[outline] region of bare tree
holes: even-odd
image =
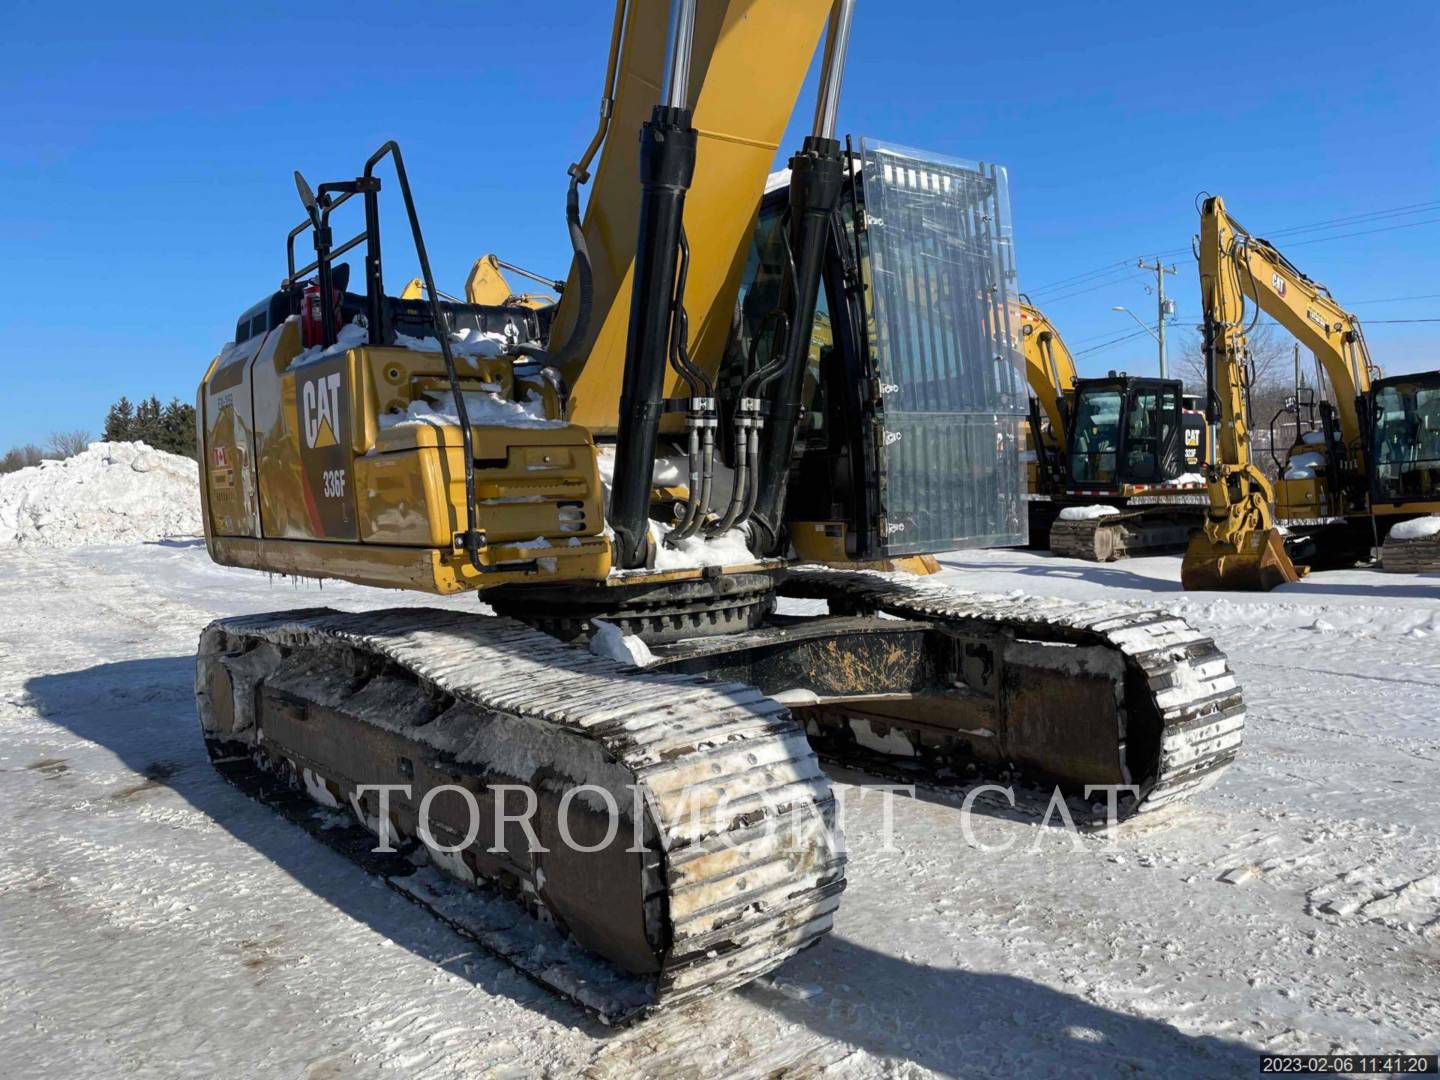
[[[39,464],[44,455],[40,447],[30,444],[13,448],[0,457],[0,474],[12,472]]]
[[[1277,476],[1287,449],[1300,438],[1302,431],[1295,414],[1285,411],[1295,394],[1294,361],[1294,340],[1277,324],[1263,317],[1247,334],[1249,385],[1247,396],[1252,459],[1273,479]],[[1180,354],[1179,371],[1188,392],[1196,394],[1204,403],[1207,373],[1202,338],[1197,331],[1185,336]],[[1308,363],[1302,371],[1309,378]]]
[[[1263,318],[1246,334],[1252,387],[1257,388],[1273,383],[1292,384],[1293,342],[1278,324]],[[1183,339],[1179,368],[1188,392],[1203,393],[1207,377],[1207,365],[1200,333],[1191,330]]]
[[[91,440],[91,434],[84,430],[74,430],[65,432],[55,432],[50,435],[47,447],[47,456],[60,459],[72,457],[84,451],[88,446]]]

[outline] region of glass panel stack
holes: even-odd
[[[1020,545],[1027,540],[1022,453],[1028,393],[1013,306],[1017,296],[1005,171],[999,166],[959,161],[902,147],[861,140],[861,151],[873,359],[881,382],[880,455],[883,462],[885,526],[880,537],[886,553],[895,555],[969,547]]]

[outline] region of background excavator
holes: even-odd
[[[1182,576],[1186,588],[1269,589],[1309,571],[1364,562],[1398,522],[1440,511],[1440,372],[1382,378],[1370,356],[1359,320],[1335,301],[1326,287],[1303,274],[1270,243],[1252,235],[1229,214],[1222,199],[1210,196],[1202,202],[1199,255],[1209,396],[1207,415],[1220,457],[1209,472],[1211,505],[1204,528],[1187,549]],[[1318,422],[1306,432],[1297,406],[1296,442],[1287,450],[1278,483],[1272,485],[1251,457],[1246,325],[1261,312],[1268,314],[1314,354],[1332,392],[1317,406]],[[1392,560],[1412,570],[1440,569],[1440,540],[1412,544],[1391,543]],[[1274,518],[1295,522],[1284,536],[1274,526]],[[1256,304],[1255,316],[1245,314],[1246,299]]]
[[[1039,309],[1022,300],[1017,309],[1031,394],[1029,439],[1034,459],[1028,472],[1030,544],[1063,556],[1105,562],[1130,556],[1185,551],[1191,531],[1201,526],[1205,510],[1201,469],[1208,455],[1203,415],[1191,406],[1180,380],[1148,378],[1113,372],[1103,378],[1078,378],[1074,361],[1059,332]]]
[[[1067,786],[1128,785],[1119,814],[1171,803],[1216,782],[1242,741],[1244,706],[1223,654],[1182,620],[1165,614],[956,592],[915,577],[856,568],[962,546],[1021,542],[1024,393],[1011,300],[1015,288],[1004,170],[834,134],[852,7],[850,0],[620,0],[616,7],[599,128],[571,173],[565,214],[576,256],[557,304],[517,300],[503,283],[475,278],[465,302],[437,291],[399,147],[387,142],[354,178],[297,188],[308,215],[289,235],[283,287],[245,312],[199,388],[207,548],[218,563],[439,594],[476,591],[497,615],[413,607],[345,614],[320,608],[220,620],[202,634],[196,675],[202,732],[218,769],[530,975],[614,1022],[751,980],[826,932],[845,882],[832,791],[816,755],[938,776],[996,765]],[[381,251],[380,167],[389,163],[422,280],[409,297],[386,294]],[[813,130],[789,160],[789,184],[765,196],[766,176],[822,32],[826,42]],[[351,200],[363,207],[363,230],[337,243],[331,220]],[[313,803],[349,809],[363,828],[316,827]],[[828,614],[777,614],[780,598],[805,599]],[[363,292],[349,292],[349,252],[362,257]],[[297,268],[294,246],[305,236],[316,256]]]

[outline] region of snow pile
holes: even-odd
[[[1326,458],[1324,452],[1305,452],[1293,456],[1289,459],[1284,478],[1288,480],[1295,479],[1311,479],[1315,477],[1318,470],[1324,470],[1326,466]]]
[[[502,355],[512,340],[508,335],[465,328],[450,334],[452,355],[467,357],[494,358]],[[338,330],[336,343],[326,348],[313,346],[299,353],[289,364],[292,368],[341,354],[368,344],[369,336],[367,328],[357,323],[350,323]],[[440,342],[434,337],[417,338],[397,333],[395,345],[415,351],[440,352]]]
[[[688,456],[662,442],[657,451],[652,470],[652,483],[658,487],[687,487],[689,480]],[[728,502],[733,476],[732,471],[716,455],[711,497],[712,509]],[[616,463],[614,444],[601,444],[596,447],[597,464],[607,507]]]
[[[1440,516],[1429,516],[1402,521],[1391,528],[1388,537],[1398,540],[1417,540],[1440,535]]]
[[[636,635],[627,635],[614,623],[600,619],[592,619],[596,631],[589,643],[589,651],[596,655],[614,660],[627,666],[644,668],[654,661],[654,657],[645,642]]]
[[[468,420],[471,425],[522,428],[555,428],[568,426],[566,421],[545,418],[541,401],[532,392],[526,402],[517,402],[492,391],[463,391]],[[459,422],[453,398],[447,391],[435,391],[422,400],[411,402],[406,412],[380,415],[379,422],[381,428],[424,426],[458,426]]]
[[[53,547],[146,541],[175,536],[195,536],[202,532],[198,466],[193,459],[156,450],[141,442],[96,442],[80,454],[63,461],[49,460],[0,478],[0,543],[36,544]]]
[[[504,334],[464,328],[450,333],[452,355],[492,358],[500,356],[513,339]],[[415,338],[407,335],[396,334],[396,345],[416,351],[441,352],[440,342],[436,337]]]
[[[352,322],[338,330],[336,343],[326,348],[316,345],[302,351],[293,358],[287,367],[294,368],[333,356],[340,355],[352,349],[366,345],[369,341],[368,329]]]
[[[652,534],[656,541],[655,570],[676,570],[702,567],[751,564],[757,561],[756,556],[749,550],[743,531],[734,529],[712,539],[696,536],[679,541],[675,548],[664,544],[665,536],[671,531],[670,527],[658,522],[652,522]]]
[[[708,538],[702,534],[681,541],[674,547],[665,546],[664,540],[673,527],[653,520],[649,525],[656,552],[654,569],[664,571],[694,569],[709,566],[743,565],[755,563],[758,558],[749,550],[743,530],[733,529],[720,536]],[[655,459],[653,481],[658,486],[684,485],[688,483],[688,460],[682,456],[662,455]],[[613,445],[597,446],[597,465],[601,479],[604,503],[608,511],[615,464],[615,449]],[[712,490],[711,506],[714,511],[723,510],[729,499],[728,487],[732,479],[717,457],[715,485]],[[612,576],[625,573],[617,568],[611,570]],[[612,535],[607,523],[606,535]]]
[[[505,546],[517,549],[524,553],[553,549],[553,545],[547,538],[540,536],[532,540],[512,543]],[[555,573],[558,569],[558,559],[553,556],[535,556],[535,561],[540,570],[549,573]],[[569,542],[573,545],[578,545],[580,541],[576,537],[571,537]]]
[[[1083,507],[1066,507],[1060,512],[1059,519],[1066,521],[1080,521],[1093,520],[1119,514],[1120,510],[1118,508],[1106,505],[1092,505]]]

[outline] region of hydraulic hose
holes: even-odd
[[[523,344],[514,347],[512,351],[556,367],[562,367],[576,360],[586,340],[593,310],[594,285],[592,264],[581,221],[579,201],[579,186],[585,174],[572,165],[571,178],[566,199],[566,219],[572,245],[577,276],[579,304],[574,325],[564,346],[556,351]]]
[[[688,350],[688,318],[683,301],[690,259],[689,241],[681,224],[679,262],[672,308],[670,364],[686,383],[690,393],[690,406],[687,418],[688,444],[688,482],[686,506],[680,522],[665,538],[666,545],[672,547],[693,535],[709,513],[709,491],[713,473],[713,437],[704,438],[714,424],[713,385],[708,376],[691,361]]]
[[[521,345],[513,351],[555,366],[564,366],[576,360],[586,340],[593,311],[593,269],[580,215],[579,186],[589,180],[589,166],[607,137],[613,110],[619,56],[629,0],[616,0],[599,120],[595,131],[581,158],[569,167],[570,180],[566,201],[566,220],[573,251],[578,281],[579,306],[571,333],[563,347],[553,352],[538,347]]]
[[[710,532],[710,536],[719,536],[745,523],[755,504],[755,496],[751,491],[754,473],[758,463],[758,429],[762,421],[759,411],[759,400],[752,392],[778,373],[779,367],[775,358],[759,369],[755,368],[757,354],[767,327],[774,323],[776,327],[772,343],[772,357],[782,358],[788,337],[789,319],[785,311],[777,309],[766,315],[750,344],[747,367],[752,370],[742,383],[734,420],[735,468],[730,501],[723,516]]]

